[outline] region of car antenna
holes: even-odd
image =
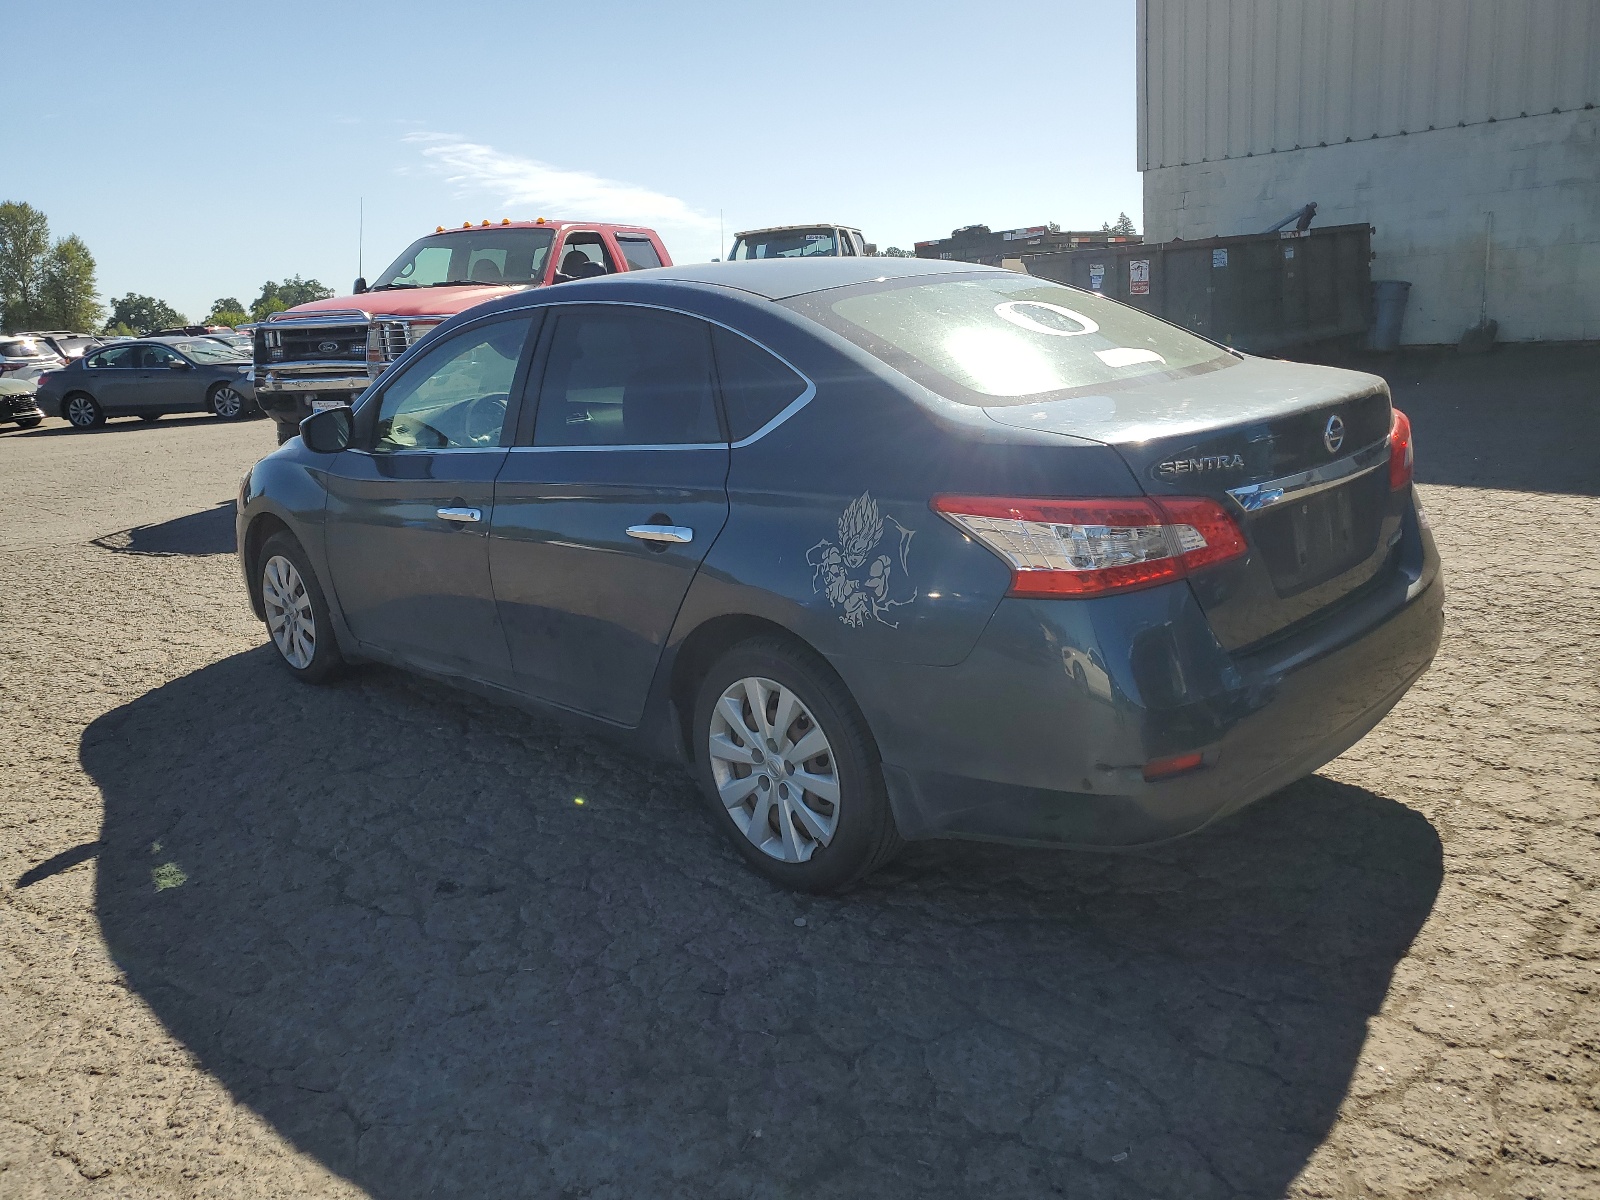
[[[358,267],[357,278],[364,278],[364,197],[358,197]]]

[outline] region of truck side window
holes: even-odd
[[[561,257],[557,265],[558,274],[565,279],[581,278],[591,274],[611,274],[617,269],[599,234],[591,232],[580,232],[568,235],[563,245]],[[597,264],[601,270],[595,271],[588,264]]]
[[[661,267],[662,263],[653,243],[648,238],[623,236],[619,235],[617,241],[629,270],[640,270]]]
[[[843,256],[857,256],[857,250],[849,233],[843,230],[835,230],[838,244],[838,255]]]

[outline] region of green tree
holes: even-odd
[[[50,251],[48,220],[43,212],[24,202],[0,202],[0,321],[6,329],[17,330],[37,327],[45,267]]]
[[[891,246],[881,252],[880,256],[886,257],[909,258],[915,257],[914,252],[905,250],[899,247]]]
[[[281,283],[269,280],[263,285],[261,293],[251,306],[250,312],[253,320],[260,321],[272,313],[286,310],[308,302],[332,297],[335,293],[315,279],[303,279],[297,275],[286,279]]]
[[[203,320],[205,324],[225,325],[233,327],[249,322],[251,318],[240,301],[233,297],[226,297],[215,300],[209,312]]]
[[[1137,234],[1137,229],[1129,216],[1124,212],[1120,212],[1117,221],[1113,223],[1103,223],[1100,231],[1120,236],[1133,236]]]
[[[42,327],[75,331],[89,331],[100,324],[104,311],[96,296],[95,261],[86,244],[75,234],[54,243],[45,261],[41,283],[39,323]]]
[[[187,317],[159,299],[128,292],[125,296],[111,300],[111,313],[105,330],[109,333],[114,325],[126,326],[141,337],[160,329],[189,324]]]

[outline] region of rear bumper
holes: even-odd
[[[1088,602],[1006,600],[970,657],[956,668],[882,667],[872,680],[846,677],[873,725],[897,822],[907,838],[962,837],[1051,845],[1132,847],[1188,834],[1318,769],[1358,741],[1386,715],[1431,663],[1443,632],[1443,587],[1432,541],[1408,513],[1410,562],[1399,561],[1376,588],[1314,628],[1254,656],[1231,656],[1218,645],[1186,584]],[[1148,783],[1142,768],[1154,759],[1199,751],[1207,765],[1183,775]]]

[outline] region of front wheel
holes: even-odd
[[[86,430],[104,425],[106,419],[102,408],[94,398],[86,394],[78,393],[68,397],[64,402],[62,415],[75,429]]]
[[[36,417],[17,419],[16,425],[23,430],[37,428],[42,422],[42,418]]]
[[[309,683],[322,683],[344,664],[335,639],[325,597],[298,541],[286,531],[269,537],[258,558],[257,583],[270,637],[283,662],[295,676]]]
[[[816,656],[779,638],[757,638],[733,648],[714,665],[701,685],[695,710],[694,731],[698,775],[715,819],[751,867],[783,887],[818,893],[838,892],[888,861],[902,845],[888,802],[876,747],[865,720],[839,678]]]
[[[213,388],[208,396],[208,403],[214,415],[223,420],[234,420],[243,416],[246,410],[246,403],[242,394],[227,383],[220,383]]]

